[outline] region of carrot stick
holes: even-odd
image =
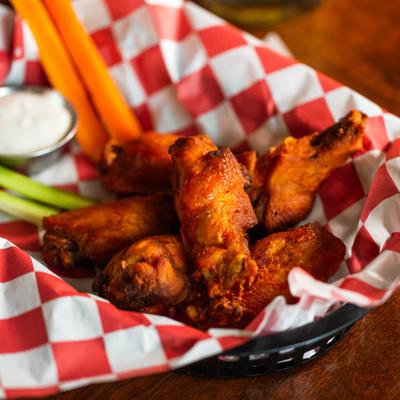
[[[10,0],[17,11],[28,23],[38,45],[41,62],[52,85],[64,95],[74,105],[79,117],[79,127],[77,133],[77,137],[84,152],[88,154],[95,161],[99,160],[103,146],[107,139],[107,135],[103,127],[98,119],[78,74],[60,38],[54,25],[45,8],[40,0]]]
[[[137,138],[141,132],[141,127],[108,71],[105,63],[98,50],[80,22],[72,6],[72,0],[42,0],[53,20],[66,47],[88,90],[92,97],[94,105],[97,110],[100,117],[108,131],[111,137],[122,143]]]

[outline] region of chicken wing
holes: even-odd
[[[117,193],[122,195],[133,194],[151,194],[159,192],[167,192],[171,191],[170,180],[170,174],[172,166],[172,161],[167,149],[181,136],[171,134],[151,133],[147,133],[142,135],[135,141],[125,144],[120,144],[113,140],[107,143],[104,150],[103,159],[100,164],[100,172],[102,176],[102,181],[105,187],[108,191]]]
[[[256,217],[249,198],[244,190],[245,178],[241,168],[231,151],[226,148],[220,150],[205,136],[180,138],[169,150],[174,163],[172,179],[175,201],[175,206],[180,222],[184,247],[196,269],[191,278],[195,282],[192,294],[193,302],[187,306],[187,314],[192,321],[199,323],[210,318],[223,325],[230,321],[240,319],[241,315],[240,297],[243,290],[251,284],[257,272],[257,265],[251,257],[245,232],[256,223]],[[204,291],[206,295],[200,295]]]
[[[106,267],[95,280],[93,284],[93,290],[109,300],[119,308],[173,317],[176,312],[176,306],[186,299],[189,292],[188,271],[182,244],[179,236],[169,236],[165,235],[150,237],[139,241],[128,248],[121,251],[115,255]]]
[[[147,236],[168,233],[174,233],[178,231],[178,224],[171,197],[167,195],[154,195],[149,196],[129,198],[66,212],[45,218],[43,223],[46,231],[41,251],[44,259],[48,264],[66,269],[86,265],[104,266],[114,254],[134,242]]]
[[[354,153],[361,150],[363,146],[363,138],[366,122],[366,116],[358,111],[352,111],[335,125],[322,132],[313,134],[297,139],[289,137],[280,145],[270,150],[258,160],[255,169],[250,162],[250,172],[252,176],[252,189],[250,194],[255,208],[259,223],[263,225],[270,231],[276,231],[294,225],[304,219],[311,210],[317,189],[324,180],[329,177],[334,170],[345,163],[348,158]]]
[[[314,223],[283,232],[272,234],[257,242],[251,249],[251,253],[260,268],[253,285],[242,297],[243,316],[237,327],[244,327],[269,303],[278,295],[284,295],[289,302],[294,302],[295,298],[290,293],[287,278],[291,269],[299,266],[319,280],[326,281],[337,272],[345,254],[345,245],[325,228],[318,224]]]

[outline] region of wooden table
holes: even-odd
[[[254,400],[271,399],[324,400],[371,399],[394,400],[400,398],[400,294],[390,301],[372,312],[356,325],[346,337],[327,355],[298,371],[251,379],[225,380],[213,380],[196,378],[170,373],[107,384],[98,384],[51,397],[58,400],[77,399],[159,399],[189,400],[201,399]],[[322,6],[307,14],[281,23],[273,27],[283,38],[298,59],[322,71],[365,95],[390,111],[400,115],[400,30],[398,26],[400,19],[399,0],[326,0]],[[265,30],[256,34],[265,35]]]

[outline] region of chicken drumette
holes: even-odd
[[[106,267],[95,280],[92,288],[120,308],[125,309],[169,316],[175,316],[178,304],[185,300],[189,292],[189,276],[184,252],[180,237],[164,235],[151,237],[139,241],[128,248],[121,251],[115,255]]]
[[[257,265],[250,255],[246,233],[257,221],[249,197],[244,190],[245,178],[241,168],[231,151],[226,148],[220,150],[205,136],[180,138],[170,149],[174,165],[172,179],[175,198],[175,206],[181,226],[181,232],[185,249],[195,268],[192,278],[194,287],[186,309],[188,317],[194,322],[201,324],[207,320],[213,320],[218,325],[226,325],[240,319],[242,314],[241,298],[243,291],[251,285],[257,273]]]

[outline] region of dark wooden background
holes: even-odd
[[[202,399],[257,400],[267,399],[326,400],[364,400],[369,399],[400,400],[400,294],[386,304],[373,311],[355,326],[340,344],[325,356],[300,370],[261,378],[229,380],[215,380],[194,378],[172,373],[128,380],[115,383],[94,385],[51,397],[55,400],[80,399],[155,399],[198,400]],[[311,12],[276,25],[272,29],[278,32],[298,59],[314,67],[360,92],[393,113],[400,115],[400,0],[325,0],[321,6]],[[262,36],[266,33],[267,29],[253,33]]]

